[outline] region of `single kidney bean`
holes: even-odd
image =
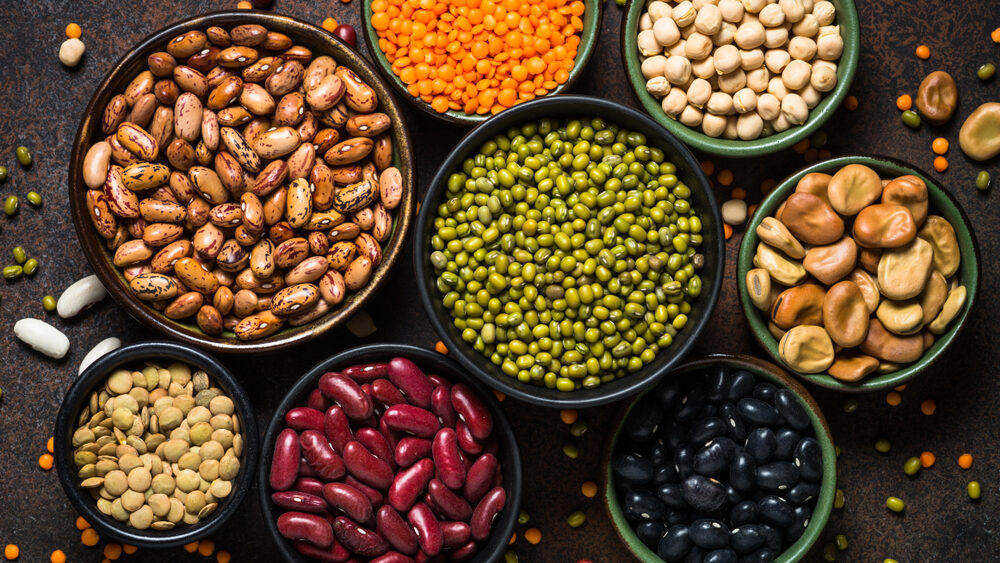
[[[348,549],[356,554],[368,557],[375,557],[388,551],[388,544],[381,536],[373,531],[360,526],[355,522],[344,516],[340,516],[335,519],[333,526],[333,532],[338,540]]]
[[[382,505],[376,515],[376,532],[383,537],[397,550],[406,554],[415,554],[419,548],[416,534],[413,530],[397,511],[391,505]]]
[[[299,439],[294,429],[286,427],[278,436],[275,442],[274,451],[271,464],[269,480],[271,487],[278,491],[286,490],[291,487],[299,473],[300,457]]]
[[[339,542],[335,538],[331,546],[326,548],[320,548],[305,542],[293,542],[293,545],[298,552],[306,556],[325,563],[344,563],[350,560],[352,554]]]
[[[346,444],[343,451],[344,461],[349,472],[360,481],[376,488],[383,489],[389,487],[393,480],[393,472],[389,464],[372,454],[359,441],[351,441]]]
[[[389,380],[380,378],[372,382],[371,387],[371,391],[372,397],[380,402],[387,407],[397,404],[403,404],[407,402],[406,399],[396,386],[392,384]]]
[[[353,379],[334,372],[323,374],[319,381],[319,388],[325,397],[340,405],[346,415],[352,419],[365,419],[371,416],[373,412],[373,406],[370,399]]]
[[[468,543],[452,552],[450,559],[453,562],[463,562],[471,559],[479,549],[478,544],[475,540],[470,540]]]
[[[455,426],[455,431],[457,435],[459,445],[464,452],[474,455],[478,455],[484,451],[484,444],[474,437],[468,427],[463,421],[459,420]]]
[[[470,522],[470,526],[473,538],[481,541],[486,539],[489,535],[495,518],[504,507],[506,500],[506,494],[504,488],[498,487],[489,491],[476,506],[473,512]]]
[[[466,522],[452,521],[440,522],[443,538],[443,544],[444,548],[455,549],[461,547],[468,542],[471,537],[471,528]]]
[[[431,406],[431,393],[433,389],[433,384],[416,364],[407,358],[397,357],[389,361],[387,372],[390,381],[396,385],[406,396],[410,402],[420,407],[427,408]]]
[[[451,389],[452,405],[468,426],[473,436],[483,441],[491,434],[493,426],[492,418],[486,405],[476,392],[465,383],[456,383]]]
[[[414,559],[398,552],[388,552],[379,557],[371,560],[368,563],[413,563]]]
[[[310,494],[298,491],[280,491],[272,494],[272,501],[280,507],[287,510],[316,513],[323,513],[327,508],[327,503],[323,498]]]
[[[302,476],[315,478],[320,476],[319,475],[312,466],[310,466],[308,462],[304,456],[300,456],[299,469],[299,475]]]
[[[410,467],[398,473],[389,488],[387,496],[390,504],[397,510],[404,513],[413,505],[424,491],[434,475],[434,462],[426,458],[419,461]]]
[[[344,479],[344,483],[349,485],[359,490],[365,494],[367,498],[371,501],[373,506],[380,506],[383,504],[384,498],[380,491],[365,484],[348,474]]]
[[[419,460],[431,456],[432,444],[431,440],[413,437],[405,437],[397,443],[394,454],[394,458],[397,465],[401,467],[407,467]]]
[[[335,405],[328,408],[325,414],[324,423],[324,433],[332,446],[338,452],[342,453],[345,444],[355,439],[350,427],[350,423],[346,415],[339,406]]]
[[[427,377],[435,388],[439,387],[443,387],[450,388],[452,384],[451,382],[439,375],[433,374],[429,374]]]
[[[322,498],[322,492],[324,483],[320,480],[312,477],[299,477],[291,487],[292,491],[300,492],[316,496]]]
[[[300,443],[307,462],[321,477],[329,481],[341,478],[345,473],[345,463],[332,447],[323,433],[313,430],[307,430],[300,436]]]
[[[367,448],[370,452],[390,465],[395,471],[395,463],[392,450],[385,438],[378,430],[370,427],[364,427],[358,429],[355,433],[355,439]]]
[[[305,541],[317,547],[322,548],[331,546],[334,540],[333,531],[329,523],[323,518],[314,514],[292,511],[283,513],[278,517],[277,526],[279,533],[286,538],[295,541]]]
[[[358,382],[371,382],[378,378],[386,377],[388,364],[384,363],[370,363],[364,364],[354,365],[344,369],[342,373]]]
[[[429,556],[437,555],[443,547],[443,534],[439,523],[435,517],[431,509],[424,503],[416,503],[410,510],[407,516],[407,520],[413,527],[417,534],[418,543],[422,551]]]
[[[340,482],[331,482],[324,485],[323,494],[325,499],[333,509],[338,509],[354,521],[362,523],[371,523],[374,513],[371,501],[363,492],[356,488]]]
[[[460,489],[465,482],[466,472],[464,457],[459,447],[455,431],[449,428],[443,428],[436,434],[432,443],[432,455],[439,479],[452,489]]]
[[[312,408],[320,411],[324,413],[331,404],[329,400],[325,398],[320,390],[317,388],[311,391],[307,398],[306,407]]]
[[[440,386],[436,386],[432,392],[431,397],[431,408],[441,421],[443,426],[450,427],[454,427],[457,420],[457,415],[451,403],[451,395],[449,387]]]
[[[438,508],[438,512],[444,516],[453,520],[460,521],[468,521],[472,513],[472,508],[469,502],[448,488],[443,482],[438,479],[433,479],[428,484],[427,489],[434,506]]]
[[[491,487],[499,464],[497,458],[492,454],[486,453],[481,456],[473,463],[468,472],[463,490],[463,495],[470,503],[477,503],[486,493]]]
[[[429,438],[435,435],[441,425],[437,417],[429,411],[422,408],[407,404],[390,406],[382,415],[382,419],[389,428],[406,432],[424,438]]]
[[[298,407],[288,411],[285,416],[285,421],[287,425],[297,431],[303,431],[311,429],[322,432],[324,429],[324,415],[322,411],[307,407]]]
[[[379,420],[378,427],[392,448],[395,448],[400,439],[399,433],[388,425],[384,417]]]

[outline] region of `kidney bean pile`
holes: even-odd
[[[476,554],[506,502],[492,418],[483,399],[469,386],[424,373],[414,362],[398,356],[388,362],[357,365],[323,375],[303,406],[290,409],[285,415],[286,428],[277,435],[269,477],[273,502],[284,511],[277,520],[278,531],[302,554],[320,561],[343,562],[356,555],[377,563],[401,563],[415,561],[468,561]]]
[[[808,525],[823,476],[822,454],[806,411],[792,391],[758,379],[746,370],[733,371],[720,364],[684,377],[671,377],[634,406],[623,428],[612,461],[615,485],[625,517],[634,525],[637,536],[666,561],[717,563],[742,561],[755,562],[771,561],[801,536]]]

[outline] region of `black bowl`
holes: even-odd
[[[253,483],[253,472],[257,469],[258,439],[256,419],[250,399],[240,384],[224,365],[205,353],[181,344],[159,341],[149,341],[126,346],[101,357],[88,367],[74,382],[66,394],[57,415],[54,437],[55,464],[60,482],[74,508],[102,535],[124,543],[143,547],[162,548],[184,545],[210,535],[236,512]],[[234,402],[241,420],[244,439],[244,450],[240,460],[241,467],[235,488],[214,513],[197,524],[180,526],[171,530],[163,531],[135,529],[100,512],[92,498],[82,489],[73,461],[72,437],[80,411],[88,400],[90,394],[114,369],[135,364],[144,360],[172,360],[181,361],[208,373],[213,382],[225,391]]]
[[[461,139],[439,168],[423,200],[413,238],[416,281],[421,301],[432,323],[453,357],[486,385],[529,403],[556,408],[579,408],[596,406],[622,399],[654,384],[668,373],[690,350],[707,323],[719,295],[724,267],[724,238],[719,207],[698,161],[684,144],[649,116],[611,101],[592,97],[560,95],[531,101],[507,110],[478,126]],[[700,249],[706,260],[702,272],[703,290],[692,306],[687,326],[677,334],[671,346],[657,354],[654,361],[637,372],[595,388],[564,392],[521,382],[500,372],[499,368],[465,342],[442,303],[429,260],[430,250],[429,242],[434,217],[449,175],[460,167],[464,159],[477,153],[481,144],[511,127],[542,118],[559,118],[597,116],[622,127],[645,134],[649,145],[659,147],[677,168],[676,176],[692,190],[691,201],[702,217],[704,240]]]
[[[491,391],[466,373],[459,365],[441,354],[425,349],[403,344],[371,344],[340,352],[320,362],[299,379],[277,407],[264,435],[257,479],[259,500],[267,527],[285,561],[292,563],[307,563],[311,560],[299,554],[277,530],[276,523],[279,513],[271,499],[272,490],[268,481],[275,437],[286,427],[284,417],[288,410],[305,404],[308,394],[318,386],[319,378],[325,373],[351,365],[389,360],[394,357],[403,356],[413,361],[427,373],[436,373],[452,381],[466,383],[477,392],[487,405],[493,418],[507,499],[503,511],[495,522],[491,535],[471,563],[490,563],[501,559],[513,531],[519,511],[523,484],[523,474],[519,451],[513,430],[502,408]]]

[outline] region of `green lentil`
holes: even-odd
[[[837,552],[836,547],[833,543],[826,543],[823,548],[823,558],[825,561],[832,562],[836,561],[837,556]]]
[[[860,404],[858,399],[854,398],[850,398],[843,401],[842,405],[842,409],[844,412],[849,414],[855,412],[858,408]]]
[[[976,186],[980,191],[984,191],[988,189],[990,185],[991,181],[991,174],[987,171],[983,170],[978,173],[975,182]]]
[[[34,275],[37,271],[39,263],[36,259],[30,258],[24,263],[23,267],[23,271],[26,275],[30,276]]]
[[[12,195],[7,198],[5,202],[4,211],[7,216],[11,216],[15,215],[18,211],[19,207],[19,201],[17,196]]]
[[[993,77],[996,71],[995,65],[991,63],[987,63],[980,66],[977,70],[977,77],[982,81],[986,81]]]
[[[11,265],[4,268],[2,272],[4,278],[8,280],[12,280],[18,278],[22,275],[23,271],[22,266],[16,265]]]
[[[527,524],[530,520],[530,515],[524,510],[520,510],[517,520],[518,524],[523,524],[521,525]]]
[[[834,506],[835,509],[842,509],[845,504],[845,496],[842,490],[838,488],[835,493]]]
[[[7,180],[9,173],[8,168],[5,166],[0,165],[0,182],[3,182]]]
[[[26,194],[26,198],[30,204],[36,207],[40,207],[43,202],[42,196],[38,193],[34,191],[31,191]]]
[[[883,438],[884,439],[878,439],[875,443],[875,450],[881,453],[887,453],[891,450],[891,445],[888,440]]]
[[[570,434],[575,437],[579,437],[583,435],[588,429],[588,425],[583,421],[576,421],[570,428]]]
[[[978,481],[970,481],[967,486],[968,494],[971,500],[976,500],[980,499],[981,495],[981,487]]]
[[[921,465],[920,461],[918,457],[911,457],[905,462],[904,467],[904,473],[909,476],[913,476],[917,474],[921,469]]]
[[[570,527],[577,528],[583,525],[586,521],[586,515],[581,511],[575,511],[568,516],[567,521]]]
[[[810,137],[810,145],[818,149],[823,147],[827,144],[828,140],[828,134],[824,131],[818,131]]]
[[[50,295],[46,295],[42,300],[42,304],[44,311],[51,312],[56,310],[57,302],[55,298]]]
[[[902,113],[901,118],[904,124],[912,129],[918,129],[921,124],[921,120],[919,115],[915,112],[911,110],[907,110]]]
[[[27,256],[25,250],[21,246],[17,246],[12,249],[12,254],[15,261],[19,264],[23,264],[27,260]]]
[[[905,508],[905,504],[903,500],[896,497],[888,497],[886,501],[886,507],[894,512],[902,512]]]
[[[835,535],[835,545],[839,551],[843,551],[847,550],[848,546],[848,541],[846,536],[842,534]]]
[[[565,455],[571,459],[577,459],[579,455],[579,447],[572,443],[568,442],[563,445],[562,450]]]
[[[24,146],[19,146],[16,150],[16,157],[21,166],[25,167],[29,167],[32,163],[32,157],[30,152],[28,148]]]

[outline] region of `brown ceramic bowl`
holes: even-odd
[[[116,301],[137,320],[167,336],[216,352],[258,352],[278,350],[306,341],[344,323],[377,293],[402,253],[411,227],[416,205],[414,160],[409,133],[399,104],[384,81],[367,61],[351,48],[320,28],[297,19],[268,12],[240,10],[210,13],[171,24],[142,40],[117,63],[98,87],[83,116],[74,144],[69,173],[69,190],[71,210],[80,244],[92,268]],[[394,147],[394,164],[402,171],[404,190],[402,201],[395,211],[393,230],[383,249],[383,260],[373,273],[367,287],[349,296],[337,309],[306,325],[286,328],[266,338],[253,341],[239,341],[228,331],[217,337],[204,334],[191,319],[174,321],[133,296],[120,270],[112,264],[113,256],[91,222],[85,202],[86,186],[82,177],[83,160],[89,147],[102,137],[100,122],[105,107],[113,96],[122,92],[135,75],[145,69],[147,56],[163,49],[170,39],[185,32],[217,25],[228,29],[237,25],[254,23],[288,35],[297,44],[309,48],[315,55],[330,55],[340,64],[352,69],[377,92],[379,100],[378,110],[392,117],[391,135]]]

